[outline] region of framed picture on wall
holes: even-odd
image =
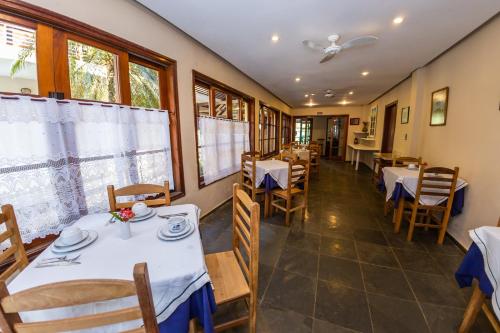
[[[377,120],[378,112],[378,105],[376,105],[371,108],[370,116],[369,133],[368,137],[372,138],[375,137],[376,131]]]
[[[360,123],[360,118],[350,118],[350,125],[359,125]]]
[[[446,87],[432,92],[431,103],[431,107],[430,126],[442,126],[446,125],[449,88],[450,87]]]
[[[406,124],[410,121],[409,120],[410,107],[408,106],[409,107],[402,108],[401,113],[401,124]]]

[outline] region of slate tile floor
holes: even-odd
[[[261,220],[258,323],[257,331],[262,333],[281,332],[330,332],[373,332],[377,333],[404,332],[456,332],[471,291],[458,289],[453,274],[464,253],[448,238],[442,247],[435,246],[436,232],[417,231],[413,243],[406,243],[404,230],[398,235],[393,234],[391,217],[383,217],[383,195],[377,191],[370,181],[370,169],[363,167],[357,172],[347,163],[322,160],[320,177],[313,175],[310,184],[309,205],[305,222],[301,223],[299,215],[295,216],[291,227],[284,227],[284,216],[280,214]],[[231,202],[228,202],[202,220],[201,228],[205,253],[230,250],[231,246]],[[494,332],[482,313],[472,332]],[[230,332],[246,332],[247,328],[241,327]]]

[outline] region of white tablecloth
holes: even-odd
[[[289,163],[279,160],[264,160],[262,161],[256,161],[256,185],[257,187],[261,185],[263,181],[266,174],[269,174],[278,184],[282,189],[286,189],[288,185],[288,167]]]
[[[306,149],[293,149],[293,153],[297,155],[300,160],[309,160],[310,156],[310,151]]]
[[[401,183],[404,189],[414,197],[415,197],[418,184],[419,170],[410,170],[404,167],[386,167],[382,169],[384,176],[384,181],[386,189],[386,201],[390,200],[396,185],[396,183]],[[446,200],[445,196],[441,197],[421,195],[419,200],[421,204],[428,205],[437,205]],[[455,191],[458,191],[468,185],[464,179],[458,178]],[[441,190],[434,190],[437,192]]]
[[[497,318],[500,318],[500,295],[498,295],[498,283],[500,280],[500,227],[486,226],[475,229],[469,231],[470,236],[474,242],[479,248],[483,256],[484,265],[484,269],[494,290],[491,299],[493,308]]]
[[[7,287],[11,293],[44,284],[77,279],[118,279],[133,280],[133,268],[136,263],[147,262],[153,296],[158,322],[162,322],[171,315],[178,306],[189,298],[192,293],[210,281],[206,268],[203,250],[198,230],[199,210],[194,204],[155,208],[163,214],[168,213],[188,212],[189,221],[195,222],[196,229],[188,238],[170,242],[162,241],[157,238],[157,230],[168,221],[157,216],[147,220],[131,224],[132,236],[129,240],[121,240],[117,223],[105,226],[110,217],[107,213],[85,216],[74,224],[83,229],[97,230],[99,236],[95,243],[81,250],[68,254],[69,258],[81,253],[81,265],[50,267],[52,268],[33,268],[43,258],[57,256],[48,248],[12,281]],[[137,304],[137,298],[131,297],[122,300],[69,308],[27,312],[21,314],[23,321],[34,321],[77,316],[114,309]],[[106,330],[101,328],[94,332],[114,332],[128,328],[137,327],[137,322],[133,323],[113,326]]]

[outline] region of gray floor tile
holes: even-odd
[[[402,271],[398,269],[387,268],[383,267],[365,264],[361,264],[362,271],[366,288],[368,292],[409,300],[416,300],[410,288]]]
[[[432,332],[435,333],[456,333],[463,317],[464,309],[452,307],[434,305],[425,303],[422,304],[423,310]],[[470,332],[473,333],[493,333],[494,330],[481,310],[477,319]]]
[[[292,230],[289,234],[286,242],[289,246],[308,251],[315,252],[319,251],[321,237],[317,234],[308,233],[300,231],[296,231]]]
[[[262,333],[308,333],[312,332],[312,327],[313,321],[312,317],[305,316],[293,311],[264,306],[259,309],[257,323],[257,332]]]
[[[313,329],[313,333],[357,333],[360,331],[357,331],[340,326],[323,320],[315,319],[314,320]]]
[[[459,307],[465,307],[465,300],[457,285],[442,275],[429,274],[406,271],[407,276],[411,287],[415,293],[418,301],[440,305],[445,305]]]
[[[374,244],[363,242],[356,242],[356,246],[360,262],[366,262],[372,264],[390,267],[399,267],[398,263],[393,252],[391,248]]]
[[[316,253],[298,249],[290,246],[286,246],[283,251],[277,265],[281,269],[290,272],[299,274],[315,278],[317,277],[318,269],[318,265],[319,255]]]
[[[385,245],[387,246],[388,244],[382,231],[377,230],[365,229],[356,229],[354,232],[354,236],[357,242],[358,241],[362,241],[375,244],[381,245]]]
[[[343,286],[363,290],[363,283],[359,263],[349,260],[327,256],[322,255],[320,256],[319,273],[319,279],[328,281],[333,285]]]
[[[319,281],[318,284],[317,301],[315,314],[315,318],[327,321],[343,327],[363,332],[372,332],[368,307],[366,296],[364,292],[328,283],[329,282]]]
[[[326,255],[344,258],[351,259],[357,259],[354,243],[354,241],[340,238],[336,238],[328,237],[323,236],[321,239],[320,252],[322,255]]]
[[[397,257],[403,269],[408,270],[425,273],[437,274],[441,274],[441,270],[436,262],[429,254],[419,251],[410,250],[406,249],[394,249]]]
[[[418,305],[417,302],[413,301],[402,300],[384,296],[368,294],[369,303],[373,325],[374,333],[398,333],[402,332],[409,333],[418,333],[429,332],[427,325]]]

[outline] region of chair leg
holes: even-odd
[[[269,210],[270,202],[272,199],[272,195],[269,193],[265,193],[264,208],[264,216],[267,217],[269,216],[270,212]]]
[[[437,242],[437,244],[441,245],[443,244],[446,233],[450,215],[449,212],[446,212],[443,217],[443,219],[441,225]]]
[[[385,201],[384,204],[384,216],[385,218],[388,214],[389,208],[389,201]]]
[[[290,216],[291,202],[291,198],[287,198],[286,201],[286,215],[285,222],[286,226],[289,226],[290,224]]]
[[[409,228],[407,236],[407,241],[411,241],[413,236],[414,229],[417,215],[417,207],[415,207],[412,212],[411,218],[410,221]]]
[[[475,321],[483,303],[485,298],[485,294],[479,289],[478,285],[476,285],[472,288],[474,288],[473,293],[465,311],[462,322],[458,330],[459,333],[468,333],[475,322]]]
[[[403,216],[404,210],[404,199],[402,195],[398,202],[398,207],[395,211],[394,220],[394,233],[399,233]]]
[[[255,298],[255,295],[251,295],[250,297],[249,306],[249,333],[256,333],[256,322],[257,302]]]

